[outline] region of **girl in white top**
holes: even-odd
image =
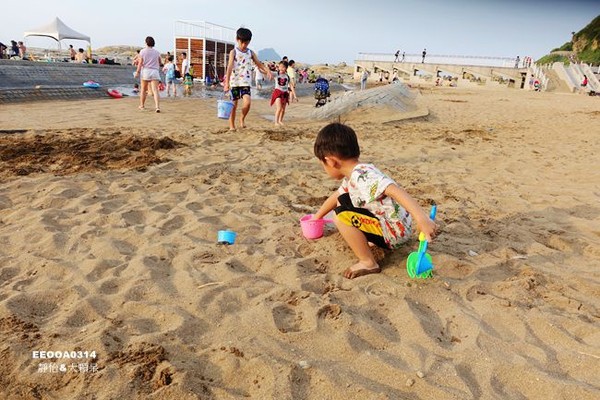
[[[276,104],[275,121],[275,125],[283,125],[283,119],[286,107],[289,103],[290,93],[290,78],[286,71],[288,67],[288,63],[284,61],[280,61],[278,68],[278,73],[275,79],[275,85],[270,104]]]
[[[147,47],[140,52],[140,62],[138,63],[135,75],[136,78],[141,74],[140,103],[139,109],[144,111],[144,106],[147,95],[148,85],[150,85],[155,103],[155,110],[158,114],[160,112],[159,101],[159,90],[158,86],[160,81],[160,66],[161,56],[159,52],[153,48],[155,44],[154,38],[148,36],[145,40]]]

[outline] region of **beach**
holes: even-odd
[[[600,154],[598,98],[580,95],[473,87],[415,89],[420,107],[429,111],[416,119],[390,118],[390,110],[374,108],[339,117],[355,129],[362,149],[361,161],[373,162],[409,192],[427,211],[436,202],[440,234],[429,247],[435,267],[433,279],[409,279],[405,258],[418,247],[417,237],[381,261],[382,272],[348,281],[341,274],[356,258],[332,226],[320,240],[304,239],[298,219],[314,211],[340,184],[327,176],[312,150],[317,132],[328,122],[310,118],[315,101],[308,96],[289,106],[284,128],[274,127],[267,100],[254,100],[245,129],[229,132],[227,122],[216,117],[216,99],[162,99],[160,114],[139,111],[137,98],[7,104],[0,111],[0,398],[13,399],[512,399],[596,399],[600,397],[600,175],[596,154]],[[217,232],[225,228],[238,233],[234,246],[217,244]],[[35,351],[75,352],[75,358],[41,358]]]

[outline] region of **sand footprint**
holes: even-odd
[[[135,225],[144,224],[145,222],[145,216],[143,212],[135,210],[131,210],[122,213],[121,216],[125,222],[129,225]]]
[[[296,311],[295,307],[287,305],[280,305],[273,308],[272,313],[274,322],[278,330],[283,333],[302,332],[309,330],[303,314],[301,311]]]
[[[104,259],[97,261],[91,272],[86,275],[86,277],[90,282],[94,282],[106,276],[106,271],[107,273],[110,269],[113,276],[118,276],[121,270],[127,265],[120,260]],[[117,267],[122,266],[122,269]]]
[[[298,365],[294,365],[291,370],[288,379],[290,383],[290,387],[292,399],[306,399],[310,398],[310,386],[311,378],[307,371],[303,369]]]
[[[52,316],[58,308],[58,300],[53,297],[52,293],[44,293],[44,295],[39,297],[39,299],[35,298],[33,295],[21,294],[15,296],[9,299],[6,304],[7,307],[12,313],[25,320],[38,319],[46,319]]]
[[[337,304],[329,304],[322,306],[317,312],[317,317],[320,319],[324,320],[326,319],[337,320],[339,316],[342,312],[342,307]]]
[[[181,229],[185,224],[185,220],[183,216],[179,215],[176,216],[168,220],[162,225],[161,229],[163,230],[163,234],[168,235],[173,233],[177,233],[179,229]]]

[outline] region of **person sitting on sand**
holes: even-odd
[[[437,226],[413,198],[390,178],[371,164],[361,163],[359,159],[360,153],[357,137],[353,129],[346,125],[338,123],[331,123],[323,128],[318,134],[314,146],[314,154],[320,161],[327,174],[334,179],[343,179],[340,187],[328,198],[314,215],[313,219],[321,219],[333,209],[336,214],[334,221],[339,232],[358,258],[358,262],[344,271],[343,275],[350,279],[372,273],[377,273],[381,271],[369,247],[376,246],[385,249],[396,249],[410,238],[412,218],[416,221],[417,228],[424,233],[429,242],[435,237]]]
[[[83,48],[79,48],[75,58],[75,62],[78,63],[86,63],[86,56]]]
[[[581,84],[581,86],[584,90],[587,87],[588,83],[588,79],[586,75],[584,73],[583,77],[584,77]]]

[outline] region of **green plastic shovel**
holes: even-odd
[[[410,253],[407,259],[407,272],[410,278],[419,278],[423,279],[431,277],[433,268],[432,259],[430,255],[427,252],[428,243],[426,239],[425,235],[422,231],[419,235],[419,247],[417,252]],[[437,209],[437,205],[433,205],[430,214],[430,219],[435,220]]]

